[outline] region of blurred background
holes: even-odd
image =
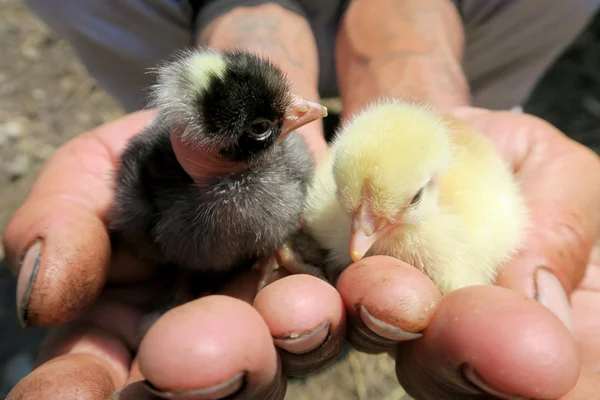
[[[45,159],[59,146],[74,136],[100,124],[118,118],[122,113],[116,103],[103,92],[87,74],[70,49],[29,12],[20,0],[0,0],[0,142],[0,228],[2,232],[11,215],[21,204]],[[600,150],[600,15],[545,75],[525,108],[526,112],[536,115],[550,122],[574,139],[598,151]],[[396,381],[393,364],[387,356],[369,356],[349,350],[341,362],[321,373],[306,379],[296,379],[291,382],[286,399],[400,400],[403,394]],[[39,329],[21,329],[17,323],[15,300],[15,281],[3,261],[0,267],[0,398],[4,398],[16,382],[29,372],[44,331]],[[0,247],[0,260],[4,256]]]

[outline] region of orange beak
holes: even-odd
[[[362,204],[360,209],[354,214],[352,222],[352,230],[350,242],[350,254],[354,263],[361,260],[377,240],[389,232],[394,225],[390,224],[384,220],[378,220],[370,209],[366,199]]]
[[[307,100],[297,95],[292,94],[293,99],[293,103],[288,109],[284,116],[284,122],[282,131],[276,143],[280,143],[285,137],[299,128],[309,123],[327,116],[327,108],[318,103]]]

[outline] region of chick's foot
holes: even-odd
[[[277,273],[280,266],[276,257],[274,256],[265,258],[261,258],[256,261],[253,266],[252,269],[260,272],[260,278],[257,287],[257,293],[261,291],[264,287],[278,279],[277,278]]]
[[[289,243],[286,243],[277,251],[276,256],[280,266],[284,267],[289,272],[293,274],[307,274],[326,280],[325,276],[323,272],[320,268],[304,263],[303,258],[294,251]]]
[[[257,260],[252,269],[260,271],[260,278],[257,289],[257,293],[266,286],[279,278],[278,273],[279,268],[283,268],[291,274],[306,274],[317,277],[321,279],[326,280],[324,273],[320,268],[304,263],[301,257],[292,249],[290,244],[286,243],[280,248],[270,257]]]

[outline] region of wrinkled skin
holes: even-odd
[[[172,310],[160,318],[140,344],[136,333],[144,305],[162,290],[154,271],[126,254],[112,254],[103,219],[111,198],[108,176],[127,140],[149,120],[149,112],[135,113],[73,139],[49,159],[26,201],[10,221],[4,236],[5,253],[19,278],[19,301],[22,317],[29,326],[65,325],[54,329],[40,354],[39,367],[14,387],[8,399],[52,398],[103,399],[116,392],[122,398],[153,398],[140,381],[145,378],[162,391],[196,391],[196,399],[221,398],[243,386],[234,399],[284,399],[286,375],[303,375],[316,371],[336,358],[345,337],[367,352],[388,352],[396,357],[399,380],[415,398],[436,399],[487,398],[494,393],[540,399],[588,400],[600,390],[600,259],[595,252],[588,267],[588,256],[600,226],[600,164],[597,157],[544,122],[530,116],[463,108],[452,112],[495,140],[505,157],[513,163],[537,222],[526,251],[502,271],[497,286],[466,288],[442,297],[429,279],[407,264],[383,256],[367,258],[343,271],[335,288],[316,278],[302,275],[283,277],[254,297],[257,278],[250,270],[226,284],[219,295],[202,298]],[[559,318],[533,299],[537,297],[555,310],[561,310],[559,286],[553,285],[551,273],[534,283],[535,271],[540,264],[554,274],[571,297],[574,340]],[[40,262],[28,291],[32,268],[19,267],[21,258],[35,238],[42,238]],[[557,311],[562,320],[569,321],[567,311]],[[301,335],[296,341],[288,338],[293,332]],[[369,316],[379,319],[378,325],[369,321]],[[217,386],[229,380],[230,386]]]

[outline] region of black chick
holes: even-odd
[[[115,202],[109,217],[111,231],[118,244],[129,248],[140,257],[154,264],[176,266],[180,271],[225,272],[254,263],[263,270],[259,290],[268,282],[274,269],[281,265],[295,272],[319,274],[318,270],[296,262],[287,243],[290,237],[298,231],[308,183],[314,171],[314,161],[303,139],[296,135],[290,135],[295,129],[327,115],[327,108],[294,95],[283,73],[270,62],[253,54],[237,50],[222,52],[206,48],[183,51],[172,61],[158,68],[158,83],[153,89],[153,105],[157,112],[153,121],[141,134],[132,139],[122,156],[116,176]]]

